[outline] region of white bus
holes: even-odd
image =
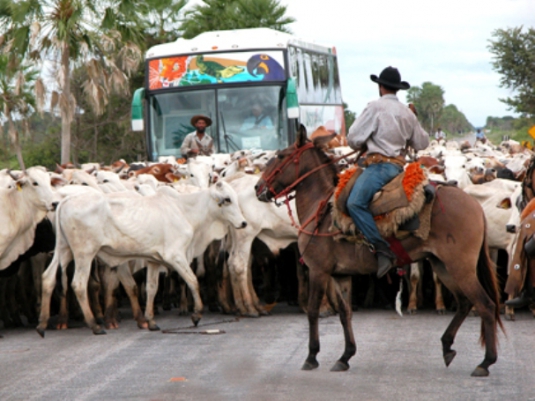
[[[213,137],[217,151],[228,153],[242,149],[274,150],[286,147],[294,140],[297,122],[305,125],[310,133],[320,125],[332,132],[345,134],[344,110],[335,48],[304,41],[289,34],[266,28],[206,32],[190,40],[180,38],[174,42],[155,46],[148,50],[146,56],[146,76],[144,88],[135,91],[132,107],[132,125],[134,130],[144,130],[146,135],[148,158],[155,161],[160,156],[180,156],[180,147],[185,136],[194,130],[190,123],[191,116],[202,114],[210,117],[213,123],[206,132]]]

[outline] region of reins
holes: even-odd
[[[289,195],[301,182],[315,173],[320,170],[352,155],[358,151],[353,151],[345,155],[330,159],[328,163],[324,163],[312,169],[299,177],[299,164],[301,155],[307,150],[315,148],[314,143],[310,142],[301,147],[297,147],[284,161],[280,166],[272,171],[268,176],[264,178],[265,185],[273,195],[273,199],[275,200],[281,197],[285,197],[284,203],[287,207],[288,214],[290,218],[292,226],[296,227],[299,233],[304,233],[308,235],[315,236],[331,237],[340,234],[341,231],[326,233],[318,233],[319,226],[325,215],[325,211],[331,197],[334,192],[334,188],[328,193],[326,198],[320,201],[315,213],[310,217],[300,226],[295,220],[289,202],[294,198]],[[272,183],[276,176],[282,172],[286,168],[290,166],[292,162],[295,164],[295,171],[297,179],[292,183],[278,193],[274,190]],[[308,225],[313,221],[317,222],[312,232],[303,229]]]

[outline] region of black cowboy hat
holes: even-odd
[[[390,88],[406,90],[410,88],[410,83],[403,81],[401,81],[401,77],[399,72],[397,68],[391,67],[389,66],[382,71],[379,77],[372,74],[370,77],[371,80],[386,87],[390,87]]]
[[[212,120],[208,117],[204,115],[196,115],[191,118],[191,125],[195,127],[196,123],[201,119],[205,121],[207,126],[208,127],[212,125]]]

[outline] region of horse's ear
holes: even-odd
[[[296,139],[296,143],[297,147],[301,147],[302,146],[307,142],[308,138],[306,129],[304,125],[302,124],[300,124],[300,126],[297,132]]]

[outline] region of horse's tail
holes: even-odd
[[[500,291],[495,267],[490,257],[486,236],[481,247],[477,265],[477,275],[480,283],[495,305],[494,313],[495,321],[494,330],[495,332],[498,325],[505,334],[505,330],[500,315]],[[485,347],[485,327],[482,320],[481,327],[480,344]]]

